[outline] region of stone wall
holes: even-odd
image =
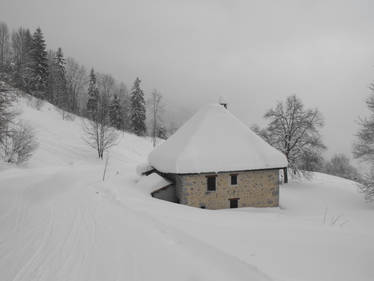
[[[178,201],[176,195],[175,186],[173,185],[169,185],[169,186],[154,192],[151,194],[152,196],[159,199],[168,201],[177,203],[176,202]]]
[[[176,195],[180,203],[196,207],[204,207],[208,209],[217,209],[230,208],[230,203],[229,199],[234,198],[239,198],[238,207],[275,207],[279,205],[279,170],[261,170],[257,171],[250,171],[230,173],[225,173],[211,174],[216,176],[216,191],[207,191],[207,178],[208,174],[180,175],[175,175]],[[237,174],[237,185],[231,185],[231,174]]]

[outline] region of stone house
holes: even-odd
[[[227,110],[225,106],[217,104],[211,104],[202,108],[173,135],[167,140],[152,151],[148,158],[149,164],[156,173],[173,183],[158,189],[152,195],[158,198],[176,202],[190,206],[211,209],[216,209],[246,207],[275,207],[279,205],[279,171],[287,166],[287,161],[285,156],[254,133],[244,124]],[[169,194],[164,198],[162,194]]]

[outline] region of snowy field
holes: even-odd
[[[155,199],[135,185],[138,180],[134,167],[143,162],[152,149],[150,140],[123,133],[119,144],[111,151],[106,181],[102,181],[104,162],[96,159],[95,151],[89,148],[82,139],[80,118],[65,122],[53,106],[46,104],[39,110],[34,109],[26,99],[20,99],[17,106],[22,113],[20,117],[34,126],[40,146],[26,167],[18,168],[4,165],[0,166],[0,281],[47,281],[192,280],[215,280],[338,281],[374,281],[374,206],[365,203],[355,184],[344,179],[317,173],[311,181],[291,182],[280,189],[281,207],[262,209],[249,208],[214,211],[192,208]]]

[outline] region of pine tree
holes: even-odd
[[[66,85],[65,70],[65,60],[63,56],[62,50],[63,49],[59,48],[56,53],[55,60],[54,59],[55,73],[55,104],[63,110],[68,110],[69,106],[68,103],[69,103],[67,95]]]
[[[128,92],[126,85],[123,83],[120,84],[119,93],[121,104],[121,111],[123,122],[123,130],[127,131],[131,131],[131,123],[130,116],[131,100],[130,95]]]
[[[98,90],[96,76],[93,68],[92,68],[90,73],[90,77],[88,91],[88,99],[86,108],[88,116],[93,119],[94,116],[98,109],[98,98],[99,92]]]
[[[48,74],[48,61],[45,41],[42,32],[38,27],[33,35],[32,42],[32,49],[31,53],[32,63],[33,79],[31,87],[32,89],[38,93],[36,95],[41,98],[45,98],[45,92],[47,88]]]
[[[130,119],[132,132],[134,132],[136,135],[141,136],[145,135],[146,129],[145,121],[146,119],[146,112],[145,105],[144,94],[141,88],[140,89],[140,84],[141,80],[137,77],[135,81],[130,95],[131,97]]]
[[[123,130],[123,117],[121,111],[121,106],[120,101],[117,95],[114,95],[114,96],[110,105],[109,111],[110,121],[110,125],[115,128],[121,130]]]
[[[56,69],[55,62],[56,52],[52,50],[48,50],[47,56],[48,62],[48,73],[47,88],[45,97],[47,101],[51,103],[55,103],[56,98],[55,97],[55,80]]]

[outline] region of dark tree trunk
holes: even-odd
[[[287,167],[286,167],[284,168],[283,168],[284,182],[284,183],[288,183],[288,174]]]

